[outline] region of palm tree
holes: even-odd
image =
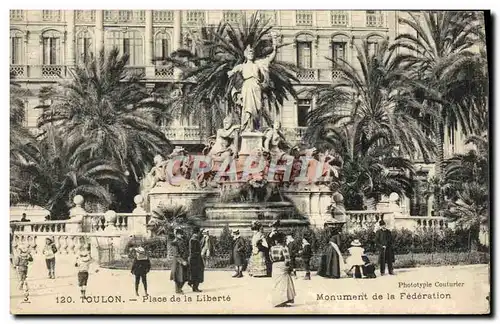
[[[227,74],[235,65],[245,62],[244,51],[248,45],[253,46],[256,58],[264,57],[271,52],[270,34],[272,27],[265,21],[260,21],[258,14],[253,14],[248,21],[244,20],[241,25],[236,26],[226,23],[221,23],[216,27],[208,28],[208,27],[201,28],[198,53],[187,56],[188,64],[177,65],[184,70],[184,79],[197,81],[191,90],[191,94],[188,99],[192,104],[184,106],[189,109],[182,114],[188,115],[195,114],[203,118],[211,128],[212,135],[216,128],[222,124],[222,117],[227,115],[227,111],[222,111],[220,107],[223,102],[227,103],[230,109],[234,111],[235,107],[232,96],[233,89],[240,89],[243,80],[239,78],[228,78]],[[295,98],[297,94],[292,84],[299,81],[295,75],[296,67],[289,63],[274,61],[270,67],[270,85],[263,91],[266,107],[273,107],[277,112],[289,95]],[[271,119],[267,113],[264,117],[270,125]]]
[[[446,162],[445,167],[445,171],[442,186],[442,195],[446,196],[448,204],[444,210],[444,214],[455,220],[457,225],[469,231],[469,239],[474,250],[477,246],[478,240],[478,236],[480,228],[488,228],[489,216],[489,164],[488,160],[489,152],[489,146],[487,135],[481,136],[471,136],[465,142],[465,144],[474,144],[474,148],[463,154],[457,154]]]
[[[435,153],[433,142],[421,126],[418,113],[423,107],[414,97],[410,81],[413,76],[389,49],[389,43],[385,40],[378,43],[379,49],[375,52],[370,52],[370,45],[365,40],[360,46],[356,46],[357,52],[357,60],[355,64],[344,61],[339,62],[329,59],[342,77],[332,84],[319,86],[312,90],[312,94],[317,98],[317,108],[308,115],[309,126],[305,137],[315,143],[321,139],[324,129],[343,121],[362,119],[363,133],[370,139],[374,133],[383,134],[382,138],[389,143],[398,146],[402,154],[412,159],[416,154],[422,156],[427,162]],[[343,113],[341,109],[351,104],[355,96],[353,107],[349,114]]]
[[[437,12],[423,12],[422,19],[410,12],[410,19],[401,18],[400,22],[407,25],[412,29],[412,33],[399,35],[391,48],[404,50],[398,54],[398,61],[402,62],[413,69],[419,75],[419,79],[412,84],[418,89],[423,98],[422,103],[429,108],[422,111],[423,117],[428,121],[427,126],[432,128],[436,138],[436,144],[438,152],[436,160],[436,178],[442,178],[442,171],[444,156],[444,138],[446,129],[455,127],[459,124],[464,134],[472,134],[480,132],[484,129],[487,108],[484,103],[487,95],[487,77],[484,73],[484,65],[485,61],[481,59],[481,54],[474,52],[474,46],[481,46],[478,35],[482,27],[475,14],[470,12],[452,11],[441,11]]]
[[[346,123],[328,128],[324,134],[323,148],[332,149],[337,153],[337,158],[341,161],[340,184],[340,191],[344,195],[346,207],[355,210],[361,210],[367,202],[379,199],[382,194],[387,195],[393,192],[408,196],[411,192],[411,179],[413,172],[413,166],[410,160],[401,157],[395,146],[387,141],[381,141],[386,135],[383,130],[374,131],[368,136],[365,129],[370,122],[368,119],[357,118]]]
[[[30,159],[20,159],[12,162],[11,186],[19,189],[17,197],[19,202],[42,206],[51,212],[52,219],[62,219],[68,216],[72,198],[76,195],[83,195],[89,204],[101,204],[107,207],[112,203],[112,196],[106,187],[113,184],[124,186],[127,180],[118,165],[112,161],[103,159],[93,159],[86,155],[81,153],[79,147],[86,144],[82,138],[77,139],[62,137],[53,127],[49,127],[41,140],[36,143],[36,147],[30,147]]]
[[[167,107],[161,102],[152,98],[144,84],[139,82],[141,76],[128,73],[126,69],[128,55],[119,56],[118,49],[114,48],[106,55],[102,50],[96,58],[92,56],[86,64],[78,66],[73,71],[71,81],[47,90],[41,95],[42,99],[51,99],[53,104],[41,106],[43,112],[40,118],[39,126],[54,124],[62,136],[74,142],[83,143],[74,154],[82,154],[91,159],[98,157],[112,161],[126,174],[130,174],[131,180],[136,181],[143,177],[155,155],[165,153],[171,145],[158,124],[160,118],[165,119]]]
[[[190,228],[196,225],[196,223],[199,219],[197,215],[192,215],[190,211],[184,206],[166,206],[161,204],[152,211],[152,217],[150,221],[147,226],[155,236],[172,236],[176,227],[186,227]]]
[[[33,153],[33,149],[36,145],[36,139],[23,124],[25,119],[25,107],[22,98],[27,95],[26,91],[17,84],[11,81],[10,88],[10,167],[11,181],[10,192],[11,204],[16,204],[20,199],[23,192],[22,186],[16,185],[17,181],[16,176],[16,169],[15,164],[21,161],[25,161],[31,158],[31,154]]]

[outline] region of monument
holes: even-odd
[[[226,225],[239,230],[243,235],[250,234],[250,223],[257,220],[267,224],[279,218],[283,227],[312,226],[322,226],[325,221],[334,220],[330,206],[332,191],[328,188],[332,181],[339,176],[333,163],[334,157],[328,152],[320,152],[314,148],[287,149],[286,140],[281,131],[281,122],[277,117],[269,126],[264,126],[263,94],[270,85],[270,66],[276,57],[278,45],[276,34],[271,34],[271,53],[262,58],[255,59],[254,49],[248,44],[244,52],[245,61],[235,66],[227,73],[230,78],[241,74],[243,80],[241,88],[233,88],[231,94],[241,108],[241,117],[238,123],[230,111],[223,121],[223,127],[217,130],[215,138],[211,139],[203,151],[203,156],[190,157],[179,147],[165,160],[161,157],[155,158],[155,164],[148,176],[146,188],[143,194],[147,199],[146,209],[150,212],[161,204],[173,204],[198,207],[203,206],[202,227],[209,229],[213,233],[217,233]],[[172,180],[181,178],[181,182]]]

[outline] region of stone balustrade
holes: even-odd
[[[51,221],[21,222],[19,221],[15,222],[11,222],[10,225],[15,232],[24,232],[47,233],[64,233],[72,231],[78,228],[81,223],[77,220],[61,220],[59,221]]]
[[[120,234],[105,234],[101,233],[97,234],[87,233],[53,233],[31,232],[16,232],[13,238],[12,247],[15,252],[22,245],[29,247],[28,248],[34,256],[43,254],[43,249],[47,238],[51,238],[56,246],[60,255],[75,255],[81,247],[87,244],[91,244],[91,250],[97,250],[97,247],[102,246],[114,246],[119,247]]]
[[[395,219],[398,228],[404,228],[412,231],[421,230],[443,230],[448,228],[453,229],[455,224],[445,217],[433,216],[400,216]]]
[[[364,211],[346,211],[346,224],[347,230],[351,231],[356,229],[373,228],[377,226],[379,221],[383,220],[387,222],[384,212],[376,211],[362,210]]]

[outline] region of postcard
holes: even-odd
[[[488,11],[275,10],[10,10],[10,308],[12,314],[165,314],[283,315],[298,314],[490,314],[489,137]]]

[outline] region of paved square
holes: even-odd
[[[14,270],[11,277],[11,311],[16,314],[42,313],[47,314],[93,314],[97,313],[106,314],[229,314],[234,313],[257,314],[285,314],[296,313],[319,314],[412,313],[488,313],[489,283],[488,265],[481,265],[446,267],[429,267],[398,270],[395,276],[385,276],[374,279],[327,279],[314,275],[310,281],[302,280],[303,272],[298,273],[299,279],[294,281],[297,294],[293,307],[281,309],[273,308],[270,302],[270,293],[272,289],[272,278],[252,278],[245,274],[245,278],[233,279],[229,271],[205,271],[205,282],[201,285],[202,293],[194,294],[186,284],[184,290],[186,295],[175,295],[173,282],[169,280],[170,271],[152,271],[148,276],[149,291],[151,298],[145,302],[141,296],[136,300],[134,289],[134,279],[128,270],[100,269],[99,273],[91,273],[87,293],[90,297],[86,302],[80,299],[76,276],[76,269],[70,265],[71,260],[59,260],[56,269],[57,280],[47,280],[43,260],[37,258],[29,272],[30,295],[29,302],[23,302],[25,296],[15,288],[18,282]]]

